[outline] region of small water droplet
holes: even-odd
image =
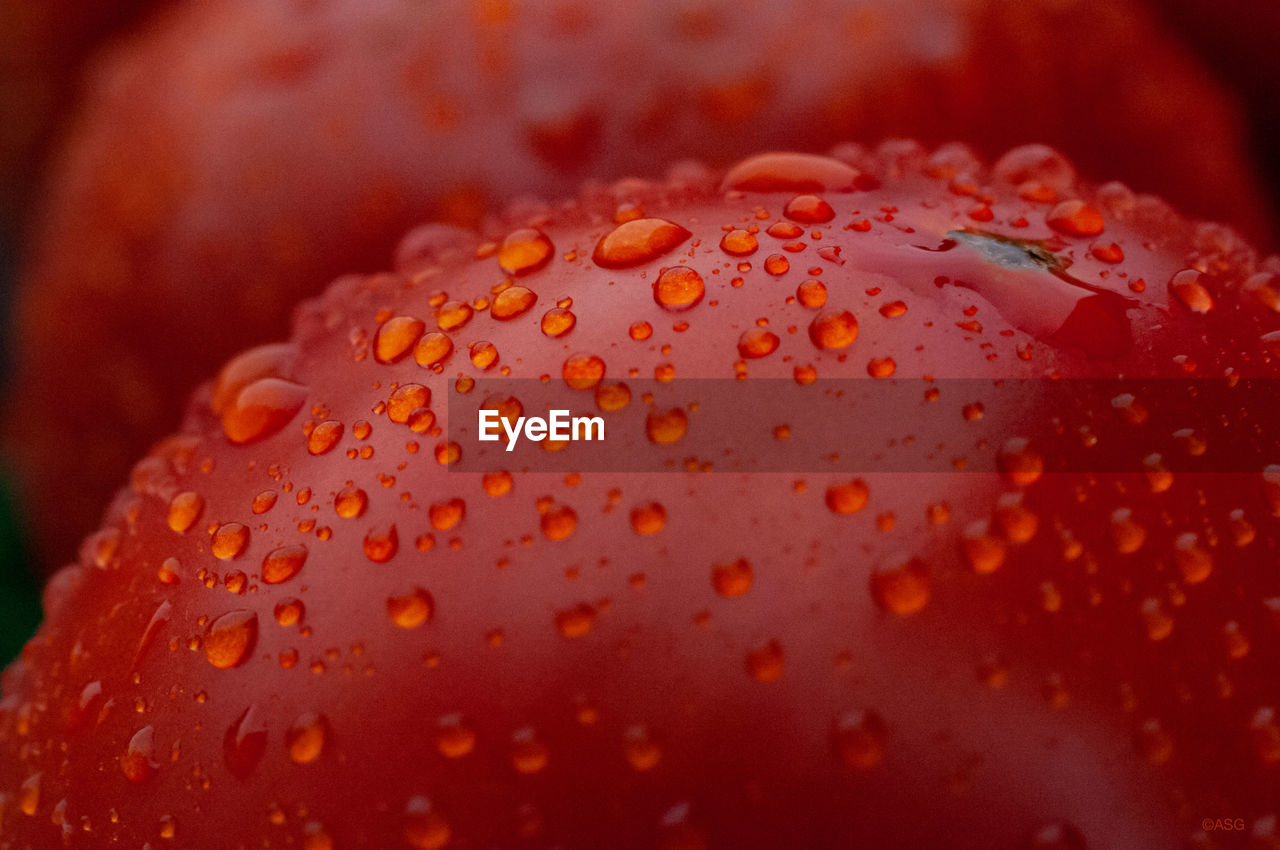
[[[667,517],[665,509],[659,502],[650,502],[639,505],[632,509],[630,516],[631,527],[638,533],[647,535],[658,534],[665,526]]]
[[[852,514],[861,511],[866,505],[869,499],[869,489],[865,482],[860,479],[854,479],[849,481],[833,485],[826,490],[825,499],[827,507],[834,513],[841,514]]]
[[[658,444],[670,444],[678,441],[687,432],[688,422],[687,415],[682,408],[674,408],[664,411],[651,411],[646,418],[646,435],[650,442]]]
[[[599,266],[609,269],[623,268],[650,261],[670,251],[690,237],[692,233],[679,225],[662,219],[642,218],[625,222],[600,239],[593,252],[593,261]]]
[[[574,313],[564,308],[557,307],[549,310],[542,317],[540,326],[543,334],[553,338],[565,335],[576,326],[576,317]]]
[[[415,360],[420,366],[431,367],[442,363],[452,353],[454,346],[452,339],[447,335],[437,331],[433,331],[424,335],[419,341],[415,350]]]
[[[1173,275],[1169,282],[1169,289],[1178,302],[1192,312],[1205,315],[1214,309],[1214,300],[1208,286],[1208,277],[1195,269],[1184,269]]]
[[[1071,236],[1096,236],[1102,233],[1105,227],[1103,217],[1097,209],[1078,199],[1072,199],[1060,203],[1053,207],[1046,216],[1046,223],[1056,231]]]

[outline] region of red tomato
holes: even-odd
[[[702,157],[717,165],[770,145],[821,150],[844,138],[920,137],[931,144],[966,138],[989,156],[1030,140],[1059,144],[1090,173],[1162,192],[1196,214],[1227,220],[1254,234],[1266,233],[1268,216],[1246,165],[1235,107],[1132,1],[1086,4],[919,0],[663,3],[368,2],[215,2],[175,8],[101,65],[50,185],[19,300],[9,444],[23,472],[38,544],[50,566],[64,564],[133,458],[176,424],[176,401],[234,351],[282,335],[291,303],[320,289],[335,273],[383,268],[398,235],[427,216],[474,224],[490,199],[565,195],[580,179],[652,174],[676,158]]]
[[[1272,378],[1279,268],[1220,226],[1193,224],[1119,184],[1083,188],[1061,156],[1041,146],[1013,150],[988,169],[964,147],[888,143],[873,154],[845,145],[834,158],[769,153],[719,173],[680,166],[666,180],[588,187],[574,204],[519,207],[482,239],[435,225],[408,235],[393,273],[348,276],[297,311],[291,341],[240,354],[189,405],[183,429],[136,466],[104,526],[48,587],[48,621],[5,677],[0,716],[0,843],[11,845],[248,847],[1167,847],[1236,824],[1266,842],[1280,788],[1276,543],[1280,474],[1247,451],[1245,423],[1268,421],[1250,382]],[[505,448],[474,439],[477,405],[530,414],[558,399],[607,423],[603,465],[578,471],[586,442]],[[805,415],[825,402],[855,404],[839,429]],[[860,400],[909,399],[905,423]],[[817,453],[802,465],[769,465],[792,444]],[[734,427],[715,427],[716,401],[739,401]]]

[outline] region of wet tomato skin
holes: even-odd
[[[427,225],[405,236],[393,272],[344,278],[298,309],[290,341],[237,355],[189,403],[182,428],[137,464],[102,526],[46,590],[48,621],[5,676],[0,715],[0,841],[14,847],[174,841],[192,847],[421,847],[1088,846],[1164,847],[1195,839],[1205,812],[1223,806],[1263,831],[1277,795],[1275,517],[1280,511],[1280,474],[1265,467],[1199,473],[1184,458],[1220,456],[1218,431],[1195,431],[1195,405],[1136,390],[1095,399],[1089,389],[1110,379],[1269,378],[1275,258],[1262,258],[1226,227],[1194,223],[1116,183],[1096,188],[1060,178],[1072,166],[1047,147],[1016,148],[989,166],[963,147],[890,143],[872,151],[846,144],[828,156],[760,154],[723,171],[685,167],[664,180],[591,188],[571,205],[513,209],[484,235]],[[683,448],[705,437],[696,396],[669,408],[645,400],[647,384],[691,394],[694,377],[747,388],[767,378],[802,387],[840,378],[863,388],[895,380],[948,416],[918,415],[900,440],[937,426],[951,471],[717,471],[684,464]],[[553,388],[604,414],[636,461],[674,456],[682,465],[554,473],[480,467],[481,445],[449,427],[449,417],[497,376],[536,388],[492,404],[529,411]],[[728,449],[764,432],[757,454],[805,436],[807,423],[757,407],[712,440]],[[1005,401],[1001,386],[1047,379],[1069,391],[1055,402]],[[991,187],[982,217],[947,174],[961,168]],[[854,418],[834,454],[874,423]],[[1057,180],[1051,197],[1024,185]],[[1116,457],[1136,434],[1140,455]]]
[[[84,104],[56,156],[35,217],[16,310],[15,376],[5,429],[46,570],[65,564],[136,456],[178,425],[179,400],[237,350],[285,335],[291,306],[347,271],[384,268],[402,232],[427,217],[470,226],[514,196],[563,197],[583,180],[659,174],[672,162],[693,157],[721,166],[763,147],[821,151],[842,139],[921,138],[932,145],[963,138],[989,158],[1027,140],[1045,141],[1073,154],[1082,173],[1159,192],[1191,214],[1227,221],[1256,238],[1268,232],[1266,206],[1250,173],[1235,105],[1134,0],[1082,5],[1040,0],[1016,7],[993,0],[940,4],[926,0],[644,4],[436,2],[429,11],[414,3],[217,1],[166,7],[98,62],[85,84]],[[944,165],[981,216],[981,183]],[[65,446],[73,444],[98,460],[90,471]]]

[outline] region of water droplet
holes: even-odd
[[[833,513],[842,514],[852,514],[861,511],[867,504],[869,497],[869,487],[860,479],[854,479],[847,482],[833,485],[826,490],[825,499],[827,506]]]
[[[915,557],[905,561],[879,567],[872,571],[869,584],[873,600],[883,611],[901,615],[916,613],[925,607],[931,596],[930,582],[927,568],[923,562]]]
[[[676,442],[686,433],[688,425],[687,414],[680,408],[673,408],[666,411],[651,411],[646,418],[646,435],[649,441],[658,444],[670,444]]]
[[[610,269],[622,268],[650,261],[670,251],[690,237],[692,233],[674,222],[653,218],[642,218],[623,223],[601,239],[593,251],[593,261],[599,266]]]
[[[175,532],[181,534],[189,530],[199,518],[204,508],[204,499],[200,494],[188,491],[176,495],[170,502],[168,514],[168,526]]]
[[[585,635],[592,629],[596,612],[592,606],[583,603],[568,609],[557,611],[554,618],[557,631],[566,638],[577,638]]]
[[[522,314],[533,307],[539,297],[532,291],[522,286],[510,286],[499,293],[494,299],[489,312],[495,320],[504,321],[512,319]]]
[[[120,768],[127,779],[134,783],[142,783],[154,776],[161,765],[155,760],[155,729],[151,726],[147,726],[135,733],[129,742],[126,752],[119,759]]]
[[[1159,599],[1153,598],[1148,598],[1143,601],[1140,609],[1141,619],[1145,630],[1150,640],[1157,641],[1163,640],[1171,634],[1174,624],[1173,617],[1167,612]]]
[[[749,676],[758,682],[767,683],[776,681],[782,676],[784,669],[784,655],[782,645],[775,639],[749,651],[746,655],[746,669]]]
[[[448,844],[452,837],[452,829],[448,821],[434,806],[429,799],[423,796],[413,796],[406,804],[403,820],[403,833],[406,844],[415,850],[438,850]]]
[[[382,364],[394,363],[404,358],[419,340],[426,328],[425,322],[420,319],[408,316],[396,316],[381,324],[375,333],[373,349],[375,361]]]
[[[262,562],[261,575],[262,581],[269,585],[280,584],[294,577],[304,566],[308,553],[306,546],[299,544],[293,544],[280,547],[268,553]]]
[[[696,306],[702,299],[705,293],[705,284],[702,277],[694,270],[684,266],[663,269],[653,286],[654,301],[670,311],[682,311]]]
[[[648,535],[656,534],[664,528],[667,518],[665,508],[659,502],[650,502],[639,505],[632,509],[630,516],[631,527],[638,533]]]
[[[420,366],[431,367],[441,363],[452,353],[454,346],[451,338],[447,335],[436,330],[423,336],[419,341],[415,350],[415,360]]]
[[[320,714],[309,712],[299,716],[290,727],[286,735],[286,743],[291,760],[299,765],[312,762],[322,754],[328,733],[328,724],[326,718]]]
[[[279,378],[288,379],[292,377],[298,352],[295,345],[283,343],[277,343],[255,347],[236,356],[227,362],[216,379],[211,396],[211,410],[216,415],[223,415],[235,402],[237,397],[248,385],[265,378]]]
[[[736,597],[744,595],[751,587],[753,582],[753,570],[751,564],[745,559],[739,559],[731,563],[712,566],[711,583],[718,594],[724,597]]]
[[[1132,510],[1128,508],[1119,508],[1112,512],[1110,519],[1110,534],[1114,545],[1117,551],[1122,554],[1131,554],[1141,548],[1146,538],[1146,530],[1132,518]]]
[[[838,349],[848,347],[856,340],[858,333],[858,323],[853,313],[847,310],[829,310],[821,313],[813,319],[809,327],[809,336],[814,345],[821,349]]]
[[[881,379],[890,377],[896,372],[896,361],[890,357],[873,358],[868,362],[867,371],[871,377]]]
[[[336,850],[332,837],[323,825],[316,821],[308,821],[304,827],[303,850]]]
[[[345,518],[355,518],[360,516],[365,512],[368,503],[367,494],[362,489],[349,485],[335,494],[334,508],[338,516]]]
[[[647,771],[655,767],[661,759],[662,753],[661,749],[658,745],[650,736],[646,727],[642,725],[634,725],[627,728],[624,733],[623,746],[624,757],[629,765],[637,771]]]
[[[1002,494],[997,501],[994,512],[994,519],[1001,533],[1007,541],[1019,544],[1028,542],[1034,537],[1038,529],[1039,518],[1030,508],[1023,504],[1022,494],[1018,492]]]
[[[859,173],[856,169],[831,157],[802,153],[777,152],[757,155],[740,161],[727,171],[722,183],[722,189],[761,193],[778,192],[798,192],[809,193],[852,190]]]
[[[747,330],[742,333],[737,344],[739,355],[745,359],[754,359],[764,357],[776,351],[780,343],[779,336],[764,328],[756,327]]]
[[[277,378],[263,378],[248,385],[238,393],[222,414],[222,422],[224,433],[233,444],[245,444],[264,439],[276,433],[292,420],[305,403],[308,389],[300,384]]]
[[[510,473],[505,470],[491,473],[485,473],[482,480],[482,485],[485,493],[491,497],[500,497],[510,492],[513,484],[513,479]]]
[[[231,611],[222,615],[209,624],[203,640],[203,646],[207,660],[214,667],[220,669],[229,669],[238,666],[246,661],[256,643],[258,632],[258,615],[251,611],[241,609]]]
[[[820,308],[826,304],[828,294],[826,286],[820,281],[815,279],[809,279],[798,286],[796,292],[797,299],[803,306],[814,309]]]
[[[474,729],[461,714],[454,713],[441,717],[438,723],[438,731],[436,741],[439,752],[447,758],[462,758],[473,751],[477,740],[477,735]]]
[[[1255,748],[1259,758],[1265,764],[1270,765],[1280,763],[1280,719],[1277,715],[1275,708],[1267,706],[1258,709],[1254,714],[1251,720],[1250,727]]]
[[[833,208],[822,198],[811,194],[797,195],[787,203],[784,209],[784,215],[794,221],[809,224],[825,223],[830,221],[836,216]]]
[[[1206,314],[1212,311],[1214,307],[1214,300],[1207,285],[1209,277],[1194,269],[1184,269],[1173,275],[1169,282],[1169,289],[1173,296],[1184,306],[1193,312],[1200,314]]]
[[[392,559],[398,551],[399,540],[396,526],[393,524],[372,529],[367,533],[363,541],[363,550],[367,558],[374,563],[384,563]]]
[[[1043,826],[1033,833],[1026,845],[1028,850],[1088,850],[1086,841],[1079,829],[1072,825],[1064,822],[1055,822]]]
[[[961,548],[966,560],[974,572],[980,574],[988,574],[994,572],[1003,564],[1006,550],[1004,541],[991,533],[988,521],[978,520],[967,526],[961,536]]]
[[[756,236],[748,230],[735,229],[728,232],[721,238],[720,247],[724,252],[733,256],[748,256],[754,253],[758,248],[758,241]]]
[[[474,311],[471,305],[464,301],[447,301],[439,306],[436,316],[437,324],[441,331],[450,331],[457,330],[466,325],[472,318]],[[421,357],[417,357],[419,363],[421,363]]]
[[[415,410],[428,407],[431,399],[431,392],[427,387],[414,383],[406,383],[393,390],[388,399],[386,411],[389,420],[398,424],[406,424]]]
[[[887,725],[878,713],[870,710],[857,710],[847,712],[837,717],[833,725],[832,742],[836,754],[846,766],[855,770],[866,770],[881,764],[888,735]]]
[[[606,370],[605,361],[596,355],[577,353],[566,359],[562,367],[562,376],[569,388],[582,390],[594,388],[603,378]]]
[[[1142,723],[1137,732],[1136,739],[1138,748],[1147,762],[1153,765],[1165,764],[1172,756],[1174,747],[1172,739],[1163,727],[1158,719],[1152,718]]]
[[[568,309],[557,307],[549,310],[542,316],[540,328],[543,334],[553,338],[563,336],[573,329],[576,324],[576,315]]]
[[[1213,560],[1211,553],[1200,544],[1199,536],[1193,532],[1187,532],[1177,536],[1174,541],[1174,559],[1185,581],[1189,584],[1197,584],[1206,580],[1212,572]]]
[[[488,370],[495,365],[499,357],[499,353],[495,345],[488,341],[477,341],[470,346],[469,353],[472,364],[482,370]]]
[[[633,340],[640,341],[648,339],[652,334],[652,326],[646,321],[640,321],[632,324],[629,328],[629,335]]]
[[[260,762],[266,750],[268,736],[264,713],[255,705],[249,706],[227,730],[224,736],[223,747],[224,762],[233,775],[243,780],[249,777]]]
[[[423,588],[415,587],[405,594],[387,598],[387,612],[392,622],[401,628],[417,628],[430,620],[434,611],[434,600],[431,594]]]
[[[315,456],[322,455],[332,450],[340,440],[344,432],[344,427],[342,423],[334,420],[327,420],[316,425],[308,436],[307,446],[309,454]]]
[[[535,228],[524,228],[515,231],[506,236],[498,249],[497,256],[500,267],[509,274],[520,276],[531,273],[543,267],[550,259],[554,251],[554,246],[547,236]],[[521,312],[533,304],[531,300],[529,304],[516,312]]]
[[[624,408],[631,402],[631,391],[627,384],[620,382],[607,384],[601,383],[596,387],[595,400],[597,407],[603,412],[614,412]]]
[[[40,799],[42,776],[40,772],[27,778],[19,787],[18,800],[20,811],[29,816],[34,816],[38,808]]]
[[[790,262],[784,255],[778,254],[773,254],[766,258],[764,265],[765,271],[771,275],[776,276],[780,276],[786,273],[790,270]]]
[[[548,748],[540,742],[533,728],[526,727],[516,731],[512,737],[512,763],[516,770],[523,774],[532,774],[540,772],[547,766],[550,754]]]
[[[571,506],[565,505],[549,508],[541,517],[540,523],[541,531],[548,539],[557,541],[566,539],[572,535],[577,527],[577,514]]]
[[[1044,459],[1040,454],[1031,448],[1029,439],[1022,437],[1014,437],[1005,442],[998,456],[998,466],[1008,481],[1019,486],[1028,486],[1040,479],[1044,470]]]
[[[249,529],[241,523],[229,522],[218,526],[211,534],[211,553],[220,560],[229,560],[237,557],[244,551],[249,539]]]
[[[273,611],[276,621],[280,626],[285,627],[294,625],[301,621],[305,613],[305,607],[301,601],[293,598],[288,598],[276,604]]]
[[[1104,231],[1104,221],[1100,212],[1095,208],[1078,199],[1074,199],[1061,202],[1051,209],[1046,217],[1046,223],[1057,232],[1072,236],[1096,236]]]

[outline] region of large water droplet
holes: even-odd
[[[263,560],[261,571],[261,577],[263,582],[270,585],[283,583],[294,577],[304,566],[308,553],[306,546],[299,544],[293,544],[280,547],[268,553]]]
[[[622,268],[650,261],[670,251],[690,237],[692,233],[674,222],[653,218],[643,218],[625,222],[617,227],[598,242],[593,253],[593,261],[601,267],[611,269]]]
[[[870,589],[874,602],[886,612],[902,615],[915,613],[923,609],[930,599],[931,591],[928,570],[923,561],[915,558],[875,568],[870,575]]]
[[[257,640],[258,630],[258,618],[256,613],[246,610],[234,610],[219,617],[210,624],[204,637],[203,644],[206,657],[210,664],[219,669],[227,669],[235,667],[246,661]]]
[[[500,267],[509,274],[519,276],[531,273],[543,267],[550,259],[554,251],[554,246],[547,236],[535,228],[522,228],[511,233],[505,237],[498,249],[497,256]]]
[[[130,782],[141,783],[155,775],[160,765],[155,759],[155,729],[151,726],[147,726],[137,732],[130,740],[125,754],[121,756],[119,762],[121,770]]]
[[[431,594],[421,587],[414,587],[407,593],[389,597],[386,604],[389,617],[396,626],[407,629],[419,627],[430,620],[434,611],[434,600]]]
[[[722,189],[764,193],[771,192],[795,192],[814,193],[828,191],[851,191],[859,173],[856,169],[833,158],[805,153],[775,152],[753,156],[739,162],[727,172],[722,182]]]
[[[491,316],[495,319],[501,321],[511,320],[532,308],[536,302],[538,297],[533,291],[521,286],[510,286],[494,297],[490,310]]]
[[[328,733],[328,724],[326,718],[320,714],[309,712],[301,715],[294,721],[286,735],[286,742],[290,757],[296,764],[304,764],[312,762],[322,754]]]
[[[375,362],[386,364],[394,363],[404,358],[418,341],[427,327],[423,320],[408,316],[396,316],[383,323],[375,333],[373,350]]]
[[[201,515],[205,504],[204,499],[200,494],[188,491],[177,494],[170,502],[168,514],[168,526],[175,532],[181,534],[189,530]]]
[[[269,377],[258,380],[245,387],[225,409],[222,416],[223,432],[233,444],[245,444],[264,439],[276,433],[292,420],[305,403],[308,391],[305,386],[278,378]]]
[[[702,299],[705,293],[705,283],[700,274],[694,270],[684,266],[663,269],[653,286],[653,293],[655,302],[669,311],[682,311],[696,306]]]
[[[814,345],[822,349],[838,349],[848,347],[856,340],[858,333],[858,324],[853,312],[835,309],[822,312],[811,321],[809,328],[809,336]]]

